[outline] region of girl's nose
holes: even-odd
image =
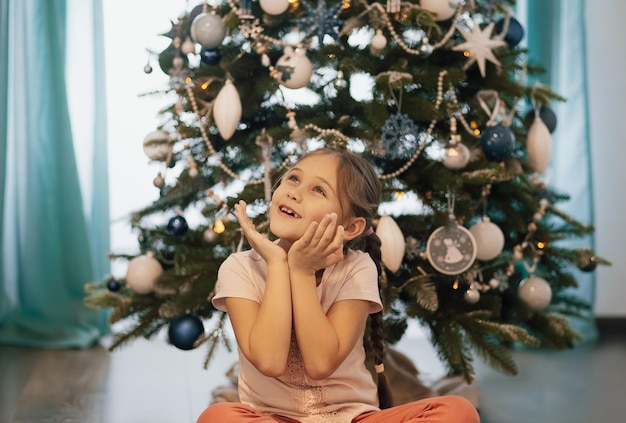
[[[301,199],[301,196],[297,188],[295,187],[293,187],[287,191],[287,194],[288,198],[298,201]]]

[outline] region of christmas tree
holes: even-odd
[[[561,212],[556,206],[569,198],[546,184],[543,175],[550,162],[551,134],[558,123],[549,103],[564,100],[548,87],[528,82],[543,69],[526,61],[527,52],[519,46],[525,30],[512,14],[514,0],[420,0],[376,2],[365,0],[217,0],[198,4],[176,20],[166,35],[172,43],[158,55],[158,67],[170,77],[164,92],[175,93],[176,101],[160,110],[161,123],[144,138],[143,149],[159,170],[153,184],[161,191],[158,200],[131,215],[141,249],[134,255],[111,253],[111,259],[129,261],[126,275],[88,284],[87,305],[112,309],[111,322],[128,321],[127,329],[116,333],[112,349],[139,337],[149,338],[167,327],[170,343],[183,350],[208,345],[207,363],[220,343],[228,343],[222,330],[226,318],[210,304],[219,265],[231,253],[248,247],[231,212],[236,201],[245,199],[260,231],[267,231],[267,210],[272,187],[285,169],[302,153],[326,145],[349,149],[368,157],[381,177],[384,199],[374,228],[381,239],[384,269],[381,281],[387,339],[390,346],[403,337],[409,320],[416,320],[429,330],[432,342],[448,372],[472,380],[475,355],[502,372],[517,373],[509,348],[516,343],[571,349],[580,337],[569,325],[570,316],[588,318],[590,306],[569,292],[578,285],[571,268],[592,271],[597,264],[609,264],[592,250],[568,247],[566,241],[593,233],[593,228]],[[208,320],[217,326],[204,328]]]

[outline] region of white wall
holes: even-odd
[[[612,261],[612,266],[599,266],[597,271],[595,311],[599,317],[626,317],[626,251],[624,245],[626,238],[626,225],[622,221],[626,207],[626,168],[625,164],[626,150],[625,122],[626,112],[622,105],[626,98],[626,80],[625,75],[626,63],[623,42],[626,37],[626,27],[623,22],[626,15],[626,3],[622,0],[586,1],[586,23],[588,82],[590,105],[590,126],[593,180],[594,220],[596,228],[596,249],[599,255]],[[568,54],[578,54],[575,50]]]
[[[158,189],[154,187],[152,181],[162,167],[157,164],[151,164],[142,149],[144,137],[158,125],[158,111],[169,102],[160,96],[140,96],[146,93],[167,87],[168,77],[160,70],[156,56],[150,60],[154,72],[146,75],[144,68],[150,56],[146,50],[160,52],[170,44],[170,39],[159,35],[171,29],[170,20],[175,20],[186,7],[186,0],[107,0],[103,2],[106,57],[110,180],[110,206],[112,222],[111,243],[114,252],[137,253],[137,237],[131,231],[128,214],[149,204],[159,196]],[[125,272],[125,264],[112,262],[112,274],[121,277]]]

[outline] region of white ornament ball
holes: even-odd
[[[259,0],[260,8],[266,13],[270,15],[279,15],[283,13],[288,9],[289,5],[289,0]]]
[[[464,300],[470,304],[475,304],[479,301],[480,297],[480,293],[477,289],[469,288],[464,294]]]
[[[400,267],[405,251],[406,242],[403,234],[400,228],[392,217],[386,214],[381,216],[381,217],[376,228],[376,235],[381,239],[381,252],[383,265],[393,272],[396,272]]]
[[[532,275],[521,281],[518,288],[518,294],[521,300],[531,307],[533,310],[538,311],[545,309],[550,304],[552,297],[552,290],[547,281],[534,275]]]
[[[424,39],[419,47],[419,49],[420,53],[424,56],[429,56],[433,53],[434,49],[434,46],[430,44],[428,40]]]
[[[172,140],[169,134],[162,130],[155,130],[146,135],[143,141],[143,151],[151,160],[158,161],[167,161],[172,151]]]
[[[459,142],[452,145],[452,144],[447,147],[445,151],[445,155],[443,161],[444,166],[452,170],[458,170],[463,168],[469,163],[470,159],[470,152],[468,148],[463,143]]]
[[[496,278],[492,278],[491,280],[490,278],[489,284],[490,288],[495,289],[499,287],[500,285],[500,281],[497,279]]]
[[[227,140],[231,138],[240,122],[242,114],[242,104],[237,90],[231,80],[227,79],[224,85],[218,94],[214,101],[213,110],[213,119],[223,139]]]
[[[280,84],[288,88],[295,89],[302,88],[309,84],[313,71],[313,65],[306,55],[306,50],[301,48],[295,50],[290,46],[286,47],[283,55],[278,60],[275,67],[277,71],[277,78]]]
[[[482,221],[472,226],[470,230],[476,241],[477,251],[476,257],[478,260],[485,261],[491,260],[498,256],[502,251],[504,246],[505,240],[503,232],[498,226],[491,222],[487,216],[484,216]]]
[[[207,228],[203,233],[203,239],[206,243],[211,244],[215,243],[217,241],[218,235],[212,228]]]
[[[159,172],[155,178],[153,180],[153,185],[157,188],[162,188],[165,184],[165,180],[160,172]]]
[[[536,116],[528,132],[526,144],[529,162],[531,167],[538,173],[543,173],[548,166],[551,157],[552,149],[552,140],[550,132],[547,126],[539,116]]]
[[[191,38],[198,43],[204,48],[209,50],[218,48],[222,43],[226,35],[226,29],[223,23],[221,16],[215,13],[201,13],[193,19],[190,29]]]
[[[153,291],[155,284],[162,274],[163,270],[162,266],[154,256],[152,252],[148,252],[145,254],[134,258],[129,262],[126,277],[126,283],[132,290],[138,294],[147,294]]]
[[[376,33],[372,38],[370,45],[371,48],[376,51],[381,51],[386,47],[388,42],[386,38],[380,30],[376,32]]]
[[[191,54],[195,54],[196,50],[196,45],[191,38],[187,37],[183,43],[181,47],[181,49],[182,53],[186,55]]]
[[[426,10],[435,14],[435,21],[444,21],[449,19],[454,16],[458,5],[458,0],[420,0],[420,5],[422,9]]]

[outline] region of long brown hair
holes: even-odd
[[[333,155],[339,159],[338,174],[340,196],[348,201],[349,210],[354,216],[366,218],[366,229],[363,234],[364,238],[364,251],[368,253],[376,265],[379,277],[378,279],[380,291],[380,277],[382,273],[381,256],[381,241],[372,229],[372,221],[376,217],[381,199],[381,185],[377,174],[369,161],[362,156],[345,149],[327,148],[310,151],[304,157],[315,155]],[[370,325],[369,331],[371,347],[373,351],[375,369],[377,377],[379,404],[381,409],[392,407],[391,393],[384,372],[383,362],[385,345],[384,340],[384,324],[382,311],[370,315],[369,319]]]

